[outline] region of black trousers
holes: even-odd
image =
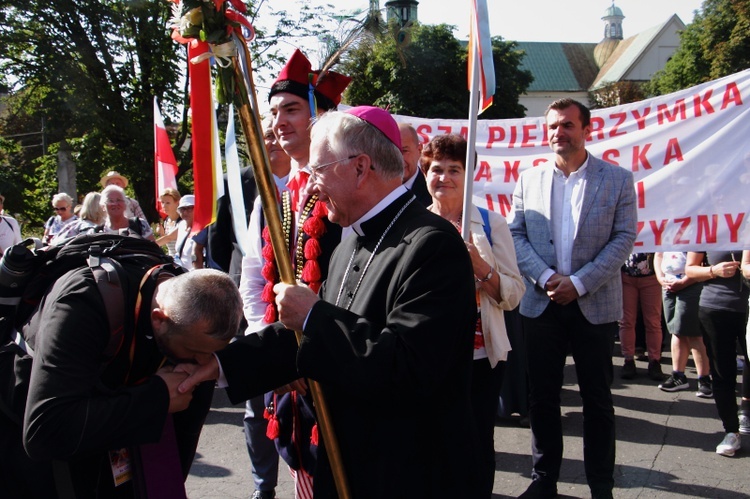
[[[495,466],[494,428],[498,410],[500,389],[502,384],[505,361],[499,362],[493,369],[488,358],[473,360],[471,391],[471,400],[476,428],[477,464],[476,468],[477,474],[475,481],[476,493],[474,497],[487,499],[491,498],[494,484]]]
[[[724,427],[725,432],[737,433],[739,429],[738,409],[736,395],[737,359],[737,345],[738,341],[747,363],[747,356],[745,339],[747,318],[747,313],[699,307],[699,318],[704,331],[711,363],[711,370],[715,403]],[[743,386],[745,381],[743,376]]]
[[[567,353],[572,351],[583,405],[583,422],[584,463],[587,480],[594,496],[611,491],[614,485],[615,439],[615,424],[613,403],[610,389],[613,377],[612,355],[615,334],[618,330],[618,323],[592,324],[585,318],[576,302],[563,306],[551,302],[545,311],[537,318],[522,317],[526,342],[530,395],[529,416],[532,433],[533,478],[558,482],[563,449],[560,398]]]

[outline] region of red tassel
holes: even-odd
[[[326,231],[326,227],[323,221],[319,218],[310,216],[306,219],[303,225],[303,231],[309,236],[317,239],[321,237]]]
[[[320,201],[317,201],[313,209],[312,215],[317,218],[319,218],[326,217],[328,213],[327,208],[324,202]]]
[[[262,235],[263,241],[267,243],[268,244],[272,243],[271,242],[270,230],[269,230],[268,226],[265,226],[262,231]]]
[[[304,246],[304,258],[307,260],[317,260],[322,254],[322,249],[318,240],[313,238],[309,238],[306,242]]]
[[[272,305],[275,301],[275,295],[273,289],[274,284],[271,282],[267,282],[264,286],[261,297],[261,300]]]
[[[321,280],[321,272],[320,267],[317,261],[313,260],[307,260],[304,265],[303,270],[301,275],[301,279],[306,283],[310,283]]]
[[[318,425],[319,424],[315,423],[312,429],[311,436],[311,444],[316,446],[319,444],[319,440]]]
[[[263,278],[267,281],[272,282],[276,280],[276,270],[274,262],[266,262],[263,266],[261,270],[261,274]]]
[[[275,257],[275,256],[272,245],[270,243],[265,245],[264,245],[262,249],[262,257],[263,257],[265,261],[274,261]]]
[[[265,314],[263,319],[266,324],[271,324],[277,321],[277,314],[275,305],[273,303],[269,303],[266,308]]]
[[[321,282],[319,281],[313,281],[315,282],[310,282],[308,285],[311,290],[317,294],[318,294],[319,290],[321,286]]]
[[[264,419],[268,420],[272,417],[272,413],[270,411],[269,413],[268,407],[266,407],[264,408],[263,417]]]
[[[274,440],[279,437],[279,424],[278,420],[275,415],[271,415],[268,421],[266,435],[269,439]]]

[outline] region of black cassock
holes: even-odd
[[[471,262],[463,241],[450,223],[426,210],[408,192],[361,226],[365,236],[348,236],[332,255],[328,279],[320,291],[324,300],[315,304],[308,317],[301,346],[297,348],[293,333],[276,324],[233,343],[218,355],[229,385],[227,394],[236,403],[302,376],[319,381],[330,410],[353,498],[417,498],[470,497],[474,458],[469,392],[476,313],[475,290]],[[314,484],[316,499],[337,497],[325,451],[320,448]]]

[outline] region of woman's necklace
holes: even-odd
[[[438,211],[433,204],[432,210],[430,210],[434,213],[451,222],[451,223],[459,232],[460,234],[461,230],[461,226],[463,213],[462,210],[459,213],[457,218],[453,219],[447,218],[449,217],[443,217]]]
[[[460,234],[461,232],[461,226],[462,216],[462,212],[460,212],[457,219],[455,220],[451,220],[451,222],[458,231]]]
[[[402,207],[389,224],[384,231],[374,248],[362,272],[354,290],[350,295],[348,304],[345,308],[349,310],[358,291],[365,275],[374,258],[375,255],[385,237],[397,220],[405,210],[416,198],[413,195]],[[347,264],[347,269],[341,283],[335,304],[337,306],[338,306],[345,285],[347,281],[351,266],[357,251],[356,245]]]

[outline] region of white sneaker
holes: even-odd
[[[716,449],[716,453],[721,455],[730,457],[734,456],[735,452],[741,448],[741,441],[739,433],[733,433],[729,432],[731,433],[727,433],[722,442],[718,445]]]

